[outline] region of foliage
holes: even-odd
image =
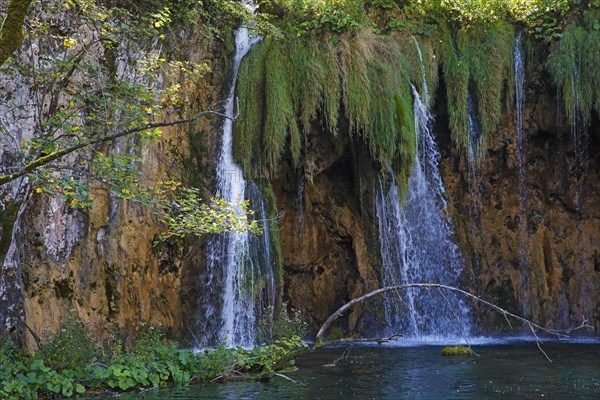
[[[235,154],[249,176],[269,176],[276,173],[281,158],[288,151],[294,163],[298,167],[304,139],[314,122],[320,122],[332,136],[336,136],[341,117],[348,121],[351,134],[363,139],[374,158],[383,164],[410,166],[416,150],[415,145],[411,82],[421,86],[420,62],[416,57],[404,55],[415,51],[414,41],[406,42],[406,37],[393,38],[373,35],[365,28],[353,34],[313,38],[310,42],[295,38],[280,39],[268,38],[243,60],[238,79],[238,93],[240,100],[240,117],[234,124]],[[263,166],[262,170],[249,169],[250,166]],[[346,115],[341,115],[342,105]]]
[[[180,183],[169,181],[162,185],[155,197],[158,207],[157,214],[162,223],[169,228],[160,236],[160,240],[176,237],[183,238],[187,235],[199,235],[222,232],[243,232],[248,231],[254,234],[262,234],[262,228],[259,222],[250,218],[255,213],[249,208],[249,201],[229,202],[217,196],[212,198],[209,203],[201,202],[198,189],[182,187]]]
[[[291,308],[285,303],[283,303],[279,315],[273,321],[272,317],[274,312],[270,306],[263,315],[259,325],[258,340],[263,343],[272,343],[280,341],[284,341],[289,338],[302,338],[306,336],[308,332],[308,326],[304,319],[301,311],[296,309]]]
[[[295,118],[296,104],[294,104],[294,88],[300,82],[294,79],[296,71],[292,69],[300,66],[291,63],[292,52],[282,46],[278,46],[271,43],[266,54],[269,63],[265,63],[264,72],[265,100],[265,113],[263,117],[264,124],[262,145],[264,149],[265,164],[269,170],[274,172],[283,153],[288,140],[294,164],[298,164],[300,152],[300,132]]]
[[[109,390],[124,391],[139,387],[161,387],[171,383],[176,384],[188,384],[192,382],[204,382],[237,377],[241,374],[264,376],[293,365],[293,357],[296,351],[306,346],[298,337],[294,337],[276,341],[268,346],[251,349],[220,347],[195,353],[190,350],[178,349],[168,342],[160,329],[148,327],[143,329],[131,352],[116,354],[100,363],[86,362],[50,366],[41,355],[23,356],[8,338],[0,340],[0,397],[7,400],[18,399],[34,399],[40,396],[53,396],[72,397],[90,390]],[[57,336],[61,336],[62,347],[54,347],[53,352],[61,359],[66,359],[80,342],[66,343],[67,337],[60,331]],[[77,334],[70,339],[77,340]],[[54,337],[50,342],[58,341]],[[72,328],[79,332],[79,328]]]
[[[237,365],[246,370],[265,373],[272,373],[281,369],[285,369],[295,365],[294,356],[298,351],[308,346],[303,342],[299,336],[292,336],[290,337],[277,339],[271,344],[261,347],[256,347],[251,350],[247,350],[240,348],[236,349],[238,358]]]
[[[513,95],[512,47],[514,42],[514,26],[523,26],[531,38],[561,42],[554,44],[549,66],[555,83],[563,92],[570,120],[576,117],[572,107],[580,108],[585,123],[597,103],[596,76],[594,66],[597,62],[597,34],[600,29],[600,2],[573,0],[407,0],[344,1],[338,0],[282,0],[264,2],[278,7],[261,6],[258,12],[270,10],[273,23],[282,29],[285,39],[265,41],[270,50],[256,51],[256,57],[246,64],[251,72],[241,74],[238,85],[246,114],[252,113],[251,125],[238,127],[238,138],[245,141],[238,157],[245,164],[264,165],[271,175],[286,146],[290,146],[296,166],[298,138],[293,117],[305,136],[315,120],[334,134],[340,121],[339,110],[343,108],[351,132],[363,138],[368,145],[374,158],[382,163],[392,163],[401,183],[410,171],[412,149],[410,142],[410,84],[419,84],[410,70],[416,64],[404,46],[400,51],[408,62],[391,61],[381,56],[410,40],[407,33],[431,36],[436,43],[436,54],[444,72],[451,130],[456,142],[466,149],[469,143],[467,120],[467,98],[471,96],[480,132],[475,155],[479,158],[485,153],[487,136],[497,129],[503,104],[510,105]],[[263,145],[273,144],[273,151],[263,158],[257,158],[248,144],[263,130]],[[275,111],[272,104],[259,104],[259,92],[283,106]],[[292,37],[312,35],[310,42],[298,46]],[[401,33],[392,45],[380,33],[392,34]],[[276,120],[281,126],[268,122],[269,128],[264,132],[263,121]],[[266,70],[260,77],[255,68]],[[295,92],[297,83],[301,83],[300,93]],[[427,78],[435,81],[437,72]],[[575,64],[580,70],[574,78]],[[295,108],[297,115],[290,115]],[[400,77],[398,71],[406,72]]]
[[[485,152],[486,137],[495,130],[499,124],[503,100],[512,101],[513,81],[513,65],[512,52],[514,40],[514,29],[505,22],[498,21],[460,29],[457,33],[455,42],[447,27],[442,26],[439,31],[438,49],[444,74],[450,120],[450,128],[455,141],[465,150],[469,145],[469,130],[467,120],[467,103],[469,94],[475,103],[481,132],[480,146],[477,150],[477,156],[481,157]]]
[[[293,36],[316,35],[328,32],[341,32],[358,29],[362,26],[361,22],[365,19],[364,2],[359,0],[276,0],[278,11],[273,8],[271,0],[262,0],[259,9],[259,13],[276,13],[285,17],[275,22],[276,26],[286,33]]]
[[[563,29],[562,22],[573,5],[579,2],[570,0],[540,0],[530,1],[521,0],[509,2],[510,11],[514,18],[526,26],[528,31],[533,38],[549,40],[560,38]]]
[[[79,321],[71,317],[67,317],[60,325],[56,333],[49,342],[45,343],[40,354],[46,365],[53,368],[57,368],[61,369],[66,368],[72,369],[80,365],[88,364],[94,360],[98,351],[97,347],[91,338],[88,329]]]
[[[561,18],[575,8],[594,7],[597,1],[563,0],[409,0],[405,1],[393,0],[279,0],[275,1],[263,0],[258,12],[277,15],[280,19],[271,21],[289,35],[313,35],[328,32],[340,33],[347,31],[355,31],[363,27],[371,26],[378,30],[393,31],[397,30],[408,31],[414,34],[430,34],[441,23],[458,24],[463,27],[485,23],[511,20],[524,25],[533,36],[548,40],[558,37],[562,31]],[[271,7],[274,2],[278,7]]]
[[[13,343],[9,336],[2,335],[0,338],[0,368],[3,368],[3,366],[14,363],[20,362],[23,356],[22,355],[19,348]]]
[[[585,127],[589,124],[593,108],[600,114],[600,79],[597,73],[597,67],[600,62],[600,19],[597,14],[590,13],[586,17],[584,26],[571,25],[567,28],[559,42],[555,44],[548,59],[548,67],[555,85],[560,89],[569,123],[574,126],[578,123],[577,119],[581,117],[581,122]]]
[[[168,345],[166,334],[164,330],[159,325],[158,327],[142,324],[139,330],[137,339],[135,342],[132,351],[140,358],[152,358],[156,350]]]
[[[45,4],[47,13],[38,12],[28,20],[30,45],[41,50],[37,55],[22,54],[3,66],[0,72],[28,84],[36,94],[23,110],[35,121],[33,139],[24,141],[17,132],[7,132],[6,151],[10,153],[0,176],[0,185],[26,176],[35,193],[59,196],[70,208],[83,209],[93,207],[94,197],[107,195],[116,200],[134,201],[149,207],[168,228],[163,238],[236,230],[260,233],[259,225],[247,223],[247,204],[231,204],[217,198],[211,199],[209,204],[201,203],[197,189],[184,187],[180,182],[171,181],[156,185],[144,181],[141,171],[144,151],[154,142],[161,141],[161,128],[192,122],[204,112],[186,118],[184,108],[193,102],[183,87],[195,87],[209,69],[206,64],[196,64],[186,60],[168,60],[150,46],[151,40],[165,41],[174,22],[194,18],[208,18],[205,10],[218,10],[219,15],[230,15],[233,24],[241,14],[239,2],[194,1],[182,0],[165,6],[163,2],[149,1],[147,9],[130,10],[124,7],[112,7],[94,0],[52,0]],[[53,24],[58,20],[64,21],[58,31]],[[123,60],[123,54],[132,54],[133,60]],[[149,48],[140,47],[145,40]],[[9,114],[0,118],[12,118]]]

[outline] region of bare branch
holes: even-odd
[[[585,318],[580,326],[570,329],[553,329],[544,327],[518,315],[512,313],[471,293],[458,288],[442,284],[420,283],[407,284],[391,286],[378,289],[352,300],[341,307],[327,318],[318,332],[315,341],[317,344],[322,343],[324,335],[332,323],[352,306],[374,296],[390,291],[396,291],[411,288],[429,289],[436,288],[455,292],[472,299],[477,302],[485,305],[503,314],[505,318],[510,317],[528,325],[539,342],[539,339],[535,333],[535,329],[542,331],[560,338],[565,337],[572,331],[587,328],[592,328]]]
[[[285,379],[295,384],[302,384],[302,382],[301,381],[297,381],[281,373],[273,373],[274,376],[277,376]]]

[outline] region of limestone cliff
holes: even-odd
[[[585,316],[600,331],[600,158],[600,120],[595,116],[586,135],[581,170],[576,167],[571,130],[557,105],[556,90],[547,84],[548,79],[540,67],[528,76],[524,116],[527,141],[525,150],[526,172],[525,209],[519,210],[519,179],[516,160],[514,110],[504,107],[499,130],[489,134],[488,152],[478,167],[477,185],[471,186],[465,155],[450,138],[446,95],[441,89],[436,92],[436,136],[443,152],[442,169],[457,240],[466,262],[463,278],[463,287],[494,303],[545,325],[560,327],[578,325]],[[193,319],[196,295],[204,289],[196,277],[206,264],[205,239],[153,244],[161,228],[151,213],[142,206],[98,196],[91,210],[72,211],[58,198],[20,192],[18,186],[2,187],[0,260],[3,264],[0,313],[8,330],[16,330],[33,343],[22,322],[42,337],[56,330],[60,320],[70,314],[82,319],[101,340],[115,325],[132,334],[141,323],[164,324],[175,337],[188,337],[188,320]],[[328,128],[314,124],[303,139],[304,145],[300,166],[294,166],[294,156],[287,153],[270,182],[281,218],[279,229],[284,268],[282,297],[290,306],[301,310],[313,330],[343,303],[380,286],[381,261],[374,203],[374,185],[381,166],[373,161],[366,144],[348,132],[348,121],[339,121],[337,138],[329,134]],[[142,177],[153,182],[167,176],[178,176],[211,194],[220,121],[202,120],[192,126],[166,129],[161,139],[143,148]],[[185,88],[193,95],[193,108],[206,108],[222,97],[230,72],[230,53],[221,41],[207,43],[193,34],[169,51],[209,64],[213,73],[206,74],[203,87]],[[341,323],[351,334],[377,325],[382,310],[376,301],[354,309]],[[475,309],[482,332],[493,333],[505,326],[503,318],[488,311]],[[34,89],[7,81],[2,92],[3,100],[28,97]],[[13,115],[13,122],[4,124],[19,135],[33,134],[20,124],[28,115]],[[520,223],[525,219],[525,238],[520,238]],[[525,264],[520,259],[521,242],[525,253]]]
[[[519,208],[519,174],[516,156],[516,131],[514,110],[505,110],[500,129],[490,137],[488,155],[478,167],[481,175],[472,191],[468,188],[469,173],[465,161],[448,140],[443,106],[438,107],[438,136],[445,147],[443,170],[458,241],[465,257],[467,286],[486,299],[548,326],[565,328],[578,325],[587,317],[597,332],[600,328],[600,275],[598,246],[600,242],[599,197],[600,188],[598,147],[600,137],[596,118],[584,135],[584,148],[574,149],[572,128],[565,123],[565,116],[559,105],[555,89],[545,84],[549,79],[537,64],[532,70],[539,72],[527,81],[524,114],[524,129],[526,141],[524,152],[525,177],[524,208]],[[482,331],[509,328],[500,316],[480,310]],[[580,173],[575,160],[575,151],[583,153]],[[521,220],[525,228],[521,239]],[[526,258],[521,261],[521,250]]]
[[[22,189],[28,186],[19,180],[0,189],[2,200],[0,210],[0,262],[2,266],[0,296],[0,315],[4,324],[3,329],[25,340],[31,349],[35,345],[31,330],[43,340],[53,333],[65,317],[74,316],[82,320],[99,341],[118,328],[126,337],[135,336],[140,324],[163,325],[174,338],[180,336],[186,319],[192,314],[194,305],[185,302],[185,294],[190,281],[195,286],[194,276],[188,272],[190,248],[195,247],[197,242],[156,242],[158,235],[163,229],[149,208],[136,202],[118,201],[106,195],[96,195],[91,209],[73,210],[58,196],[49,196]],[[157,141],[147,143],[139,150],[128,137],[102,145],[104,150],[140,151],[140,180],[146,184],[165,179],[180,179],[204,190],[203,194],[209,199],[214,170],[213,157],[218,140],[220,118],[203,118],[191,124],[165,128]],[[187,109],[193,113],[219,103],[229,75],[230,54],[229,45],[220,39],[207,40],[203,32],[191,29],[179,33],[187,39],[171,43],[164,57],[207,64],[209,68],[200,85],[184,85]],[[1,75],[2,126],[8,136],[18,141],[36,136],[36,110],[27,106],[29,97],[38,96],[37,88],[31,82],[11,79],[8,75]],[[99,56],[107,63],[114,62],[116,72],[133,69],[142,44],[132,46],[123,42],[114,54],[106,50]],[[38,63],[41,57],[52,55],[53,48],[40,48],[41,44],[30,38],[17,56],[25,63]],[[12,148],[3,140],[4,147],[0,154],[0,159],[10,161]]]
[[[441,167],[456,237],[464,258],[463,287],[494,303],[547,326],[559,328],[576,327],[587,318],[597,333],[600,328],[599,191],[600,158],[597,151],[600,138],[597,117],[583,133],[585,147],[574,149],[573,132],[557,99],[556,89],[546,84],[549,79],[541,63],[528,67],[524,116],[525,148],[524,209],[519,208],[519,174],[516,156],[515,109],[504,107],[499,130],[489,135],[487,155],[476,165],[477,177],[472,183],[466,154],[451,140],[445,92],[437,91],[435,133],[443,151]],[[286,275],[285,296],[292,306],[304,311],[314,329],[334,310],[349,299],[365,293],[379,285],[381,262],[377,240],[377,222],[373,202],[373,187],[378,169],[349,137],[347,131],[340,134],[341,139],[332,142],[324,132],[313,131],[307,139],[308,147],[302,173],[294,172],[289,160],[285,171],[272,181],[278,196],[278,208],[285,214],[280,227]],[[500,314],[473,305],[477,332],[488,334],[512,331]],[[352,333],[362,321],[368,327],[376,327],[377,304],[370,303],[366,315],[363,308],[354,310],[342,323]],[[575,150],[581,153],[581,169],[576,165]],[[524,219],[525,235],[521,238],[520,219]]]

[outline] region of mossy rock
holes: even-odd
[[[327,335],[326,340],[329,341],[333,341],[338,340],[344,338],[344,332],[342,328],[338,327],[334,327],[330,329],[330,333]]]
[[[442,349],[441,354],[444,356],[469,356],[473,354],[473,352],[469,347],[461,346],[449,346]]]

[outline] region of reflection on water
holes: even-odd
[[[242,382],[223,384],[210,384],[158,390],[145,393],[143,399],[307,399],[311,400],[374,399],[537,399],[597,399],[600,392],[600,343],[547,343],[542,346],[553,362],[549,363],[533,342],[514,342],[509,344],[473,346],[479,357],[441,357],[439,346],[401,347],[358,346],[321,349],[298,358],[297,363],[299,370],[287,375],[302,384],[296,384],[278,377],[268,382]],[[135,399],[138,395],[132,394],[120,398]]]

